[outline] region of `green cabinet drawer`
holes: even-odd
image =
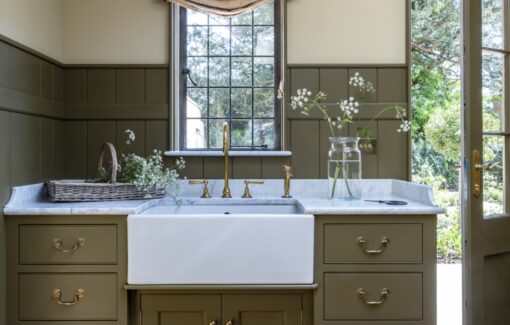
[[[117,225],[20,225],[19,232],[19,254],[20,264],[117,264]]]
[[[360,321],[418,320],[422,320],[422,302],[423,298],[422,273],[324,273],[324,308],[324,320],[333,321],[355,320]],[[383,289],[387,289],[387,296],[383,294]],[[362,292],[366,293],[364,298]]]
[[[413,263],[418,264],[422,263],[422,224],[367,224],[333,223],[328,223],[324,225],[324,252],[323,261],[325,264],[358,263]]]
[[[117,275],[113,273],[41,273],[20,273],[19,278],[19,320],[24,321],[38,320],[43,321],[76,321],[81,320],[104,321],[117,319],[117,304],[118,294]],[[77,293],[80,288],[83,294],[78,300]],[[60,291],[60,295],[55,292],[56,288]]]

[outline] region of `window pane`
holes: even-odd
[[[255,44],[254,45],[255,55],[274,55],[274,27],[254,27]]]
[[[229,117],[230,95],[230,90],[227,88],[211,88],[209,91],[209,117]]]
[[[233,147],[241,147],[252,146],[252,119],[247,119],[245,120],[232,120],[231,129],[231,143]]]
[[[187,54],[190,56],[207,55],[207,27],[201,27],[191,26],[187,28]]]
[[[238,15],[232,18],[232,25],[251,25],[252,23],[252,12],[247,12],[240,15]]]
[[[274,3],[272,2],[268,4],[254,10],[254,24],[257,25],[273,25],[274,23]]]
[[[190,69],[190,74],[191,78],[199,87],[207,86],[207,57],[189,57],[187,60],[187,68]],[[188,78],[187,83],[188,87],[194,86]]]
[[[209,60],[209,86],[229,86],[230,77],[229,70],[230,70],[229,57],[210,57]]]
[[[205,14],[203,14],[193,10],[187,10],[187,24],[190,25],[207,25],[208,21],[208,16]]]
[[[259,86],[266,87],[274,85],[274,77],[275,79],[274,70],[274,57],[255,57],[254,60],[254,85]]]
[[[482,59],[482,87],[483,109],[483,127],[484,131],[491,131],[495,132],[504,130],[504,100],[503,96],[504,92],[504,56],[497,53],[484,51]]]
[[[265,117],[267,118],[274,117],[274,106],[275,102],[274,93],[274,88],[267,88],[259,89],[255,88],[254,91],[254,113],[255,117]]]
[[[207,120],[203,119],[187,119],[186,123],[186,144],[187,148],[191,149],[195,149],[206,148]]]
[[[504,177],[503,168],[504,146],[504,137],[484,136],[483,161],[486,168],[483,172],[483,205],[484,215],[487,216],[504,213]]]
[[[254,122],[254,146],[267,146],[268,150],[274,148],[274,140],[275,134],[274,123],[275,123],[273,119],[266,119],[262,120],[256,119]]]
[[[252,86],[252,59],[248,58],[234,57],[232,60],[232,69],[231,82],[232,86]]]
[[[252,55],[252,27],[232,27],[232,55]]]
[[[215,27],[210,27],[209,52],[210,55],[229,55],[230,39],[230,27],[220,26]]]
[[[186,118],[207,118],[207,89],[203,88],[189,88],[188,91],[187,101],[186,108]]]
[[[209,123],[209,147],[212,148],[222,148],[223,146],[223,123],[228,121],[227,120],[221,119],[211,119]]]
[[[494,48],[503,49],[504,45],[504,17],[503,0],[482,0],[482,45],[485,47],[489,47]]]
[[[232,107],[231,111],[232,117],[252,117],[252,88],[231,88],[231,99]]]
[[[226,18],[212,15],[210,16],[209,17],[209,24],[212,25],[229,25],[230,23],[230,18]]]

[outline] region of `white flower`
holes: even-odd
[[[277,93],[277,98],[279,99],[283,99],[284,97],[284,84],[283,80],[281,81],[280,81]]]
[[[406,120],[403,120],[398,129],[397,132],[408,132],[410,130],[411,126],[411,125],[410,121]]]
[[[306,103],[309,101],[309,97],[312,93],[305,88],[302,89],[298,89],[297,91],[297,95],[295,96],[291,96],[291,108],[295,110],[299,108],[303,108],[304,107],[304,103]]]
[[[127,143],[128,145],[134,142],[136,137],[135,138],[135,134],[132,130],[128,129],[124,131],[126,132],[124,133],[127,133],[128,137],[126,141],[126,145]]]

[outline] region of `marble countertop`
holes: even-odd
[[[11,198],[4,210],[4,215],[122,215],[139,214],[151,207],[163,205],[189,204],[193,205],[206,204],[230,204],[234,205],[251,204],[297,204],[304,213],[320,215],[364,214],[373,215],[386,215],[390,214],[413,215],[436,214],[443,213],[443,209],[436,204],[430,187],[397,180],[362,180],[362,198],[358,200],[331,200],[327,198],[327,180],[307,180],[298,179],[292,180],[291,191],[293,198],[289,199],[281,198],[283,187],[283,180],[266,180],[264,185],[253,185],[249,188],[254,198],[250,199],[240,198],[244,185],[242,180],[231,180],[230,187],[234,197],[230,199],[220,199],[223,184],[223,180],[211,180],[209,184],[210,192],[213,198],[201,200],[200,195],[202,190],[201,186],[191,186],[183,181],[177,200],[169,196],[160,199],[67,203],[54,203],[47,200],[43,184],[37,184],[17,187],[13,188]],[[377,200],[396,200],[408,202],[403,206],[394,206],[373,202],[367,202],[368,199]]]

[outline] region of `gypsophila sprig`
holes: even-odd
[[[375,93],[375,89],[373,83],[365,79],[359,72],[355,72],[355,73],[349,80],[349,84],[354,87],[357,88],[360,94],[360,100],[363,101],[367,98],[369,94]]]
[[[128,129],[124,131],[126,132],[124,133],[127,133],[127,139],[125,143],[128,145],[134,142],[136,138],[135,134],[132,130]]]

